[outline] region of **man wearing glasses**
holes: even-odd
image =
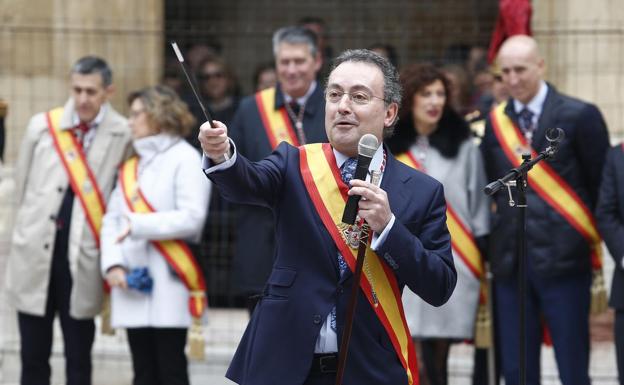
[[[323,90],[316,80],[321,63],[316,36],[310,31],[301,27],[285,27],[276,31],[273,36],[273,49],[278,80],[277,86],[259,92],[242,100],[239,108],[230,126],[231,135],[237,146],[238,152],[252,161],[257,161],[269,155],[283,140],[295,146],[311,143],[326,142],[327,138],[323,127],[324,107]],[[275,249],[275,225],[273,214],[268,208],[248,205],[244,205],[239,208],[237,219],[236,244],[232,265],[232,283],[235,293],[249,298],[248,307],[252,311],[270,273]]]
[[[371,226],[372,242],[364,263],[364,272],[356,309],[343,384],[373,385],[414,384],[417,380],[416,359],[410,335],[405,324],[400,295],[405,284],[430,304],[438,306],[446,302],[455,288],[456,274],[451,254],[450,237],[446,227],[445,204],[442,185],[432,178],[399,163],[383,145],[378,147],[368,168],[381,178],[379,186],[368,181],[351,180],[360,138],[366,134],[373,134],[380,142],[392,132],[401,98],[401,90],[396,70],[385,58],[366,50],[345,51],[334,61],[325,96],[325,127],[329,142],[295,147],[282,142],[273,154],[258,162],[252,163],[238,152],[238,143],[228,137],[228,128],[218,121],[213,129],[207,122],[201,126],[199,139],[204,151],[204,170],[229,200],[272,208],[276,218],[277,244],[273,269],[226,376],[239,384],[270,385],[334,385],[337,368],[338,347],[345,327],[346,308],[354,282],[355,250],[347,241],[349,229],[345,229],[340,222],[347,195],[360,195],[359,216]]]

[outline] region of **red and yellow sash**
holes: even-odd
[[[488,290],[487,281],[485,277],[483,258],[472,233],[456,213],[448,201],[446,201],[447,211],[447,225],[451,238],[451,244],[455,255],[458,255],[480,283],[479,298],[479,306],[477,310],[477,316],[474,343],[478,347],[487,347],[491,346],[491,334],[488,326],[491,319],[487,305],[488,297]],[[409,151],[396,156],[397,160],[419,171],[425,172],[424,167]]]
[[[54,143],[55,148],[69,177],[70,185],[75,195],[79,200],[86,216],[89,227],[97,244],[99,245],[99,235],[102,224],[102,220],[105,210],[105,203],[95,177],[87,162],[82,146],[76,139],[71,130],[66,130],[60,129],[60,122],[64,109],[60,107],[47,112],[46,115],[49,131]]]
[[[151,241],[156,248],[165,258],[184,283],[190,293],[189,302],[189,308],[191,315],[195,318],[200,318],[206,308],[207,304],[205,294],[206,287],[203,275],[192,253],[188,247],[183,241],[177,240],[163,240],[159,241]],[[137,213],[152,213],[156,211],[148,202],[139,188],[137,175],[138,157],[135,156],[124,162],[120,169],[120,181],[125,200],[131,211]]]
[[[537,193],[543,199],[556,211],[566,219],[570,225],[578,231],[587,241],[590,246],[591,267],[595,270],[602,270],[602,257],[601,238],[597,229],[595,220],[591,212],[575,192],[552,168],[547,162],[540,162],[534,166],[528,174],[528,183]],[[494,132],[505,154],[514,167],[518,167],[522,163],[521,156],[522,150],[530,148],[520,131],[504,111],[507,103],[502,103],[492,111],[490,116]],[[532,157],[538,156],[534,150],[530,149]]]
[[[348,246],[339,228],[343,211],[347,198],[347,186],[342,182],[333,152],[329,144],[312,144],[300,147],[300,170],[309,195],[326,228],[351,270],[354,271],[358,252]],[[410,333],[405,318],[401,299],[401,295],[395,275],[376,253],[369,248],[366,253],[366,260],[369,268],[365,270],[360,285],[369,302],[386,330],[400,361],[406,370],[409,384],[418,384],[418,373],[416,355]],[[373,284],[376,296],[373,299]]]
[[[294,146],[300,146],[299,141],[287,113],[285,107],[275,111],[275,100],[276,88],[272,87],[256,93],[255,98],[261,119],[271,146],[274,150],[283,140]]]
[[[481,279],[484,274],[483,260],[472,233],[455,212],[447,200],[447,225],[451,238],[452,247],[456,254],[461,258],[477,279]],[[425,172],[421,164],[414,158],[410,152],[407,152],[396,156],[396,159],[413,168],[420,171]]]

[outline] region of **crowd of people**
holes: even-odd
[[[251,319],[226,376],[239,384],[334,384],[347,311],[358,250],[349,240],[369,228],[372,234],[366,257],[343,383],[447,385],[450,345],[475,340],[481,314],[488,314],[496,365],[508,385],[519,384],[518,261],[515,234],[519,225],[506,188],[490,199],[482,188],[519,165],[523,153],[535,154],[547,148],[546,129],[557,126],[566,133],[555,158],[539,164],[529,173],[527,199],[527,384],[540,384],[540,350],[547,334],[553,346],[562,384],[589,384],[589,316],[593,298],[602,291],[602,237],[616,263],[610,305],[616,309],[615,331],[618,373],[624,373],[624,298],[619,291],[624,282],[624,204],[623,146],[610,147],[606,124],[597,106],[563,94],[544,79],[545,63],[535,39],[519,34],[502,43],[495,66],[487,65],[483,47],[451,47],[439,63],[401,63],[393,46],[377,42],[366,49],[347,50],[334,57],[321,20],[310,18],[275,31],[272,41],[274,63],[259,65],[253,76],[252,94],[243,97],[237,75],[213,47],[199,46],[189,50],[187,64],[197,80],[198,90],[214,120],[207,123],[198,103],[177,76],[167,70],[163,83],[135,91],[128,96],[128,118],[123,118],[108,101],[114,89],[112,70],[101,57],[83,56],[70,70],[70,96],[65,105],[31,117],[16,162],[17,213],[7,266],[7,288],[17,314],[21,344],[21,384],[49,385],[53,321],[59,315],[64,341],[68,384],[91,384],[91,350],[95,336],[94,318],[105,308],[111,315],[102,325],[126,329],[136,384],[189,384],[185,346],[199,342],[207,308],[206,262],[215,255],[231,264],[227,295],[244,298]],[[360,137],[371,134],[382,144],[374,151],[366,180],[353,179]],[[346,198],[361,195],[357,224],[346,228],[340,221]],[[483,351],[476,349],[473,384],[489,384]]]

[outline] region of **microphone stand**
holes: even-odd
[[[335,385],[341,385],[345,369],[349,343],[351,335],[357,300],[360,288],[360,283],[365,256],[368,245],[370,230],[368,225],[365,221],[362,226],[360,239],[358,247],[357,261],[354,273],[353,282],[350,299],[348,303],[344,329],[339,350],[338,364]]]
[[[526,214],[527,202],[526,198],[527,180],[528,173],[534,165],[543,160],[551,158],[556,154],[559,142],[563,139],[564,134],[563,130],[556,128],[559,137],[554,138],[546,137],[550,144],[546,149],[539,153],[537,157],[531,160],[531,153],[524,153],[522,156],[523,161],[521,165],[512,169],[503,177],[487,185],[484,189],[485,194],[492,195],[502,188],[506,186],[509,194],[509,207],[518,207],[518,224],[516,234],[516,255],[518,262],[518,283],[520,327],[519,334],[519,385],[526,385]],[[516,187],[518,203],[514,202],[511,191],[511,187]]]

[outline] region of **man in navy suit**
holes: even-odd
[[[566,133],[555,158],[541,163],[529,172],[528,202],[526,235],[527,243],[527,384],[540,384],[540,354],[544,321],[551,335],[561,381],[564,385],[577,384],[588,385],[590,284],[592,280],[592,261],[600,247],[600,238],[591,217],[597,198],[604,158],[609,145],[607,128],[600,112],[594,105],[564,95],[543,80],[545,65],[534,39],[523,35],[510,37],[500,48],[498,62],[504,82],[511,96],[508,102],[495,109],[489,116],[481,146],[489,180],[500,179],[527,150],[541,151],[547,147],[546,132],[548,128],[561,128]],[[508,205],[509,197],[504,189],[495,196],[496,206],[492,222],[490,261],[496,284],[495,290],[503,371],[507,385],[519,384],[519,326],[516,246],[517,210]],[[582,221],[586,227],[578,226]]]
[[[237,152],[252,161],[258,161],[270,154],[277,146],[281,140],[275,140],[278,130],[286,128],[292,135],[290,143],[294,145],[312,143],[327,142],[327,137],[323,128],[324,110],[324,100],[322,87],[316,80],[317,74],[321,66],[321,59],[316,37],[312,32],[301,27],[282,27],[273,34],[273,50],[278,81],[276,87],[260,91],[243,99],[229,127],[230,136],[236,144]],[[232,263],[231,280],[234,292],[249,298],[248,307],[252,311],[271,271],[275,249],[275,220],[272,212],[267,208],[254,205],[241,205],[237,207],[236,242]],[[279,119],[266,118],[271,115]]]
[[[276,217],[277,247],[274,266],[259,302],[227,373],[227,377],[238,383],[248,385],[329,385],[335,382],[338,346],[342,333],[352,279],[353,259],[348,259],[349,247],[327,221],[327,212],[319,202],[324,199],[323,190],[337,192],[338,198],[324,202],[343,210],[347,187],[340,179],[340,166],[351,164],[361,137],[369,132],[381,140],[392,131],[401,97],[397,71],[387,60],[367,50],[345,51],[335,60],[325,94],[325,127],[330,143],[296,147],[283,143],[268,158],[252,163],[239,154],[224,125],[216,121],[217,129],[206,123],[201,126],[199,139],[204,149],[204,171],[222,190],[225,197],[238,202],[271,207]],[[393,319],[391,301],[382,292],[384,282],[395,282],[396,309],[401,317],[400,292],[406,284],[430,304],[439,306],[448,300],[456,284],[456,274],[451,255],[450,237],[446,227],[445,204],[442,186],[439,182],[396,161],[385,146],[380,146],[372,159],[370,170],[383,171],[380,186],[364,181],[353,180],[348,195],[362,195],[359,205],[359,216],[369,224],[373,232],[372,247],[375,256],[364,261],[378,261],[385,275],[379,280],[366,278],[375,297],[363,289],[359,294],[343,384],[349,385],[412,384],[418,374],[411,370],[414,358],[412,345],[403,345],[408,359],[397,348],[401,335],[411,342],[400,321],[388,328],[388,320]],[[313,193],[310,180],[321,167],[330,170],[317,185],[319,194]],[[314,149],[323,151],[320,157],[313,158]],[[379,317],[385,311],[388,318]]]
[[[607,154],[596,211],[596,216],[599,228],[610,253],[615,263],[609,305],[615,309],[615,323],[614,327],[618,374],[620,384],[624,384],[624,143],[612,148]]]

